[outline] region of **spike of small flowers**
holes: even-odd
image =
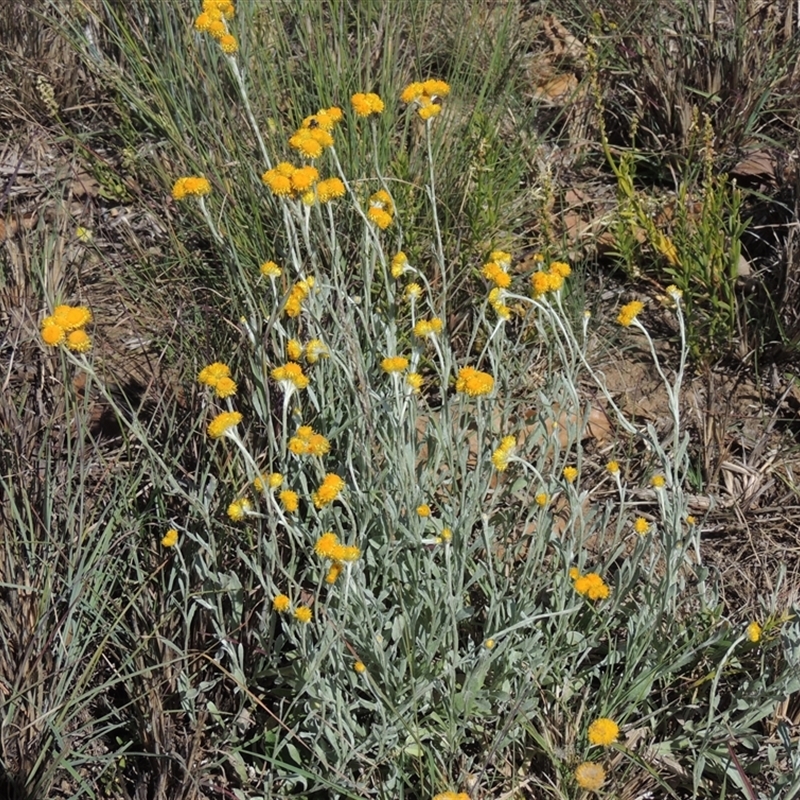
[[[231,435],[233,428],[242,421],[242,414],[238,412],[223,412],[219,414],[209,423],[207,431],[209,436],[213,439],[217,439],[227,435]]]
[[[466,394],[471,397],[487,395],[493,390],[494,380],[492,376],[485,372],[467,366],[460,369],[456,383],[456,391]]]
[[[622,307],[617,317],[617,322],[624,327],[629,327],[636,319],[638,315],[644,308],[644,304],[639,301],[632,301]]]

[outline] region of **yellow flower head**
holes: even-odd
[[[161,540],[162,546],[169,548],[173,547],[177,544],[179,536],[177,529],[173,528],[167,531]]]
[[[496,262],[501,268],[506,269],[510,267],[512,258],[511,254],[505,251],[499,250],[495,250],[490,253],[489,258],[489,262]]]
[[[294,490],[284,490],[279,493],[279,499],[285,510],[289,513],[294,513],[298,510],[299,504],[299,496]]]
[[[419,516],[425,518],[430,517],[431,513],[431,507],[427,504],[422,504],[417,507],[416,512]]]
[[[535,497],[535,501],[540,508],[544,508],[548,503],[549,499],[547,494],[543,492],[539,492]]]
[[[344,482],[339,476],[334,473],[327,473],[320,486],[312,495],[312,499],[316,507],[320,509],[335,501],[345,486]]]
[[[608,746],[616,742],[619,734],[619,727],[614,721],[608,718],[600,718],[591,723],[588,730],[588,736],[589,742],[593,745],[604,746]]]
[[[351,104],[355,113],[361,117],[368,117],[374,114],[376,115],[382,113],[385,107],[383,102],[377,94],[373,93],[355,93],[351,99]]]
[[[587,597],[592,600],[606,599],[609,595],[610,589],[600,575],[592,572],[582,576],[578,575],[574,580],[574,589],[580,594]]]
[[[368,219],[376,225],[379,229],[384,230],[392,224],[393,218],[390,213],[381,208],[372,206],[368,209],[367,214]]]
[[[287,162],[281,162],[277,166],[266,171],[261,177],[262,182],[277,196],[291,196],[293,192],[293,188],[291,177],[297,168]]]
[[[652,477],[650,482],[653,487],[659,489],[664,488],[666,481],[664,475],[657,474]]]
[[[295,193],[301,193],[310,189],[317,181],[319,177],[319,172],[314,166],[303,166],[295,170],[290,178],[293,189]]]
[[[749,641],[753,643],[757,643],[760,639],[762,634],[762,628],[757,621],[753,621],[746,627],[746,634]]]
[[[488,650],[494,649],[494,648],[496,644],[495,640],[491,638],[490,638],[485,641],[484,645]]]
[[[279,472],[274,472],[269,475],[268,480],[268,484],[271,489],[277,488],[281,486],[283,482],[283,477]]]
[[[212,439],[216,439],[226,435],[231,435],[233,428],[242,421],[242,414],[238,412],[222,412],[215,417],[209,424],[207,430],[208,434]]]
[[[413,331],[414,335],[419,338],[424,338],[428,336],[436,335],[440,333],[443,327],[442,320],[438,318],[434,318],[429,320],[419,320],[415,325]]]
[[[294,611],[294,616],[297,621],[303,624],[306,624],[310,622],[312,618],[312,612],[310,608],[306,606],[300,606]]]
[[[330,444],[328,440],[320,434],[314,432],[311,426],[300,426],[295,436],[290,439],[288,446],[290,451],[298,455],[310,455],[320,457],[328,453],[330,449]]]
[[[606,469],[610,474],[615,475],[619,474],[620,468],[618,462],[614,460],[610,460],[606,465]]]
[[[205,178],[201,176],[180,177],[173,186],[172,193],[173,200],[181,200],[188,196],[195,196],[200,197],[209,194],[211,189],[209,181]]]
[[[336,534],[332,532],[326,532],[320,536],[315,545],[314,549],[316,554],[323,558],[334,559],[340,545]]]
[[[219,379],[214,388],[216,396],[221,399],[223,399],[235,395],[237,391],[237,385],[230,377],[224,377]]]
[[[384,371],[388,373],[392,373],[401,372],[408,368],[409,364],[409,360],[407,358],[400,356],[385,357],[381,362],[381,366]]]
[[[644,307],[643,303],[639,301],[632,301],[622,307],[617,317],[617,322],[624,327],[628,327],[632,324]]]
[[[65,343],[68,349],[74,352],[81,353],[87,353],[91,348],[91,340],[87,333],[82,329],[78,329],[67,334]]]
[[[418,300],[421,296],[422,292],[422,288],[419,283],[413,282],[407,285],[405,289],[404,294],[406,298],[412,301]]]
[[[227,514],[232,521],[238,522],[245,518],[246,515],[252,511],[252,503],[246,497],[232,503],[228,507]]]
[[[284,613],[288,611],[290,607],[290,600],[288,596],[282,593],[275,596],[272,603],[272,606],[275,611],[279,613]]]
[[[574,467],[568,466],[564,468],[562,473],[564,478],[570,483],[573,483],[576,479],[578,474],[578,470]]]
[[[637,517],[634,523],[634,529],[639,535],[643,535],[647,533],[650,527],[649,522],[643,517]]]
[[[576,769],[574,774],[576,782],[579,787],[588,791],[598,791],[603,785],[606,779],[606,774],[603,768],[600,764],[593,762],[582,762]]]
[[[356,661],[353,666],[354,671],[359,674],[363,674],[366,670],[366,667],[364,663],[360,661]]]
[[[502,439],[500,446],[493,452],[491,459],[494,466],[497,471],[502,472],[507,469],[510,459],[516,447],[516,438],[513,436],[507,436]]]
[[[481,371],[468,366],[460,368],[456,384],[456,391],[466,394],[471,397],[487,395],[493,390],[494,380],[490,374]]]
[[[571,269],[568,263],[556,261],[550,264],[549,269],[550,273],[555,275],[563,279],[567,277],[571,274]]]
[[[402,250],[392,257],[391,266],[391,275],[396,279],[402,276],[402,275],[409,267],[409,263],[406,255]]]
[[[305,350],[307,363],[314,364],[321,358],[330,356],[327,346],[319,339],[312,339],[307,343]]]
[[[327,583],[331,585],[335,583],[343,568],[343,564],[339,562],[333,562],[329,568],[328,572],[325,579]]]
[[[345,187],[343,182],[338,177],[334,177],[323,180],[317,183],[316,188],[317,198],[321,204],[327,203],[334,199],[342,197],[345,193]]]
[[[411,389],[412,393],[419,393],[423,384],[423,376],[419,373],[415,372],[411,372],[406,375],[406,385]]]
[[[66,332],[61,326],[52,321],[52,317],[46,319],[41,328],[41,336],[44,343],[49,346],[54,347],[63,344],[66,340]]]
[[[218,383],[221,379],[230,377],[230,368],[225,364],[221,362],[215,362],[203,368],[199,374],[197,379],[199,383],[206,385],[212,388],[216,387]]]
[[[299,361],[303,353],[303,346],[297,339],[290,339],[287,343],[286,350],[288,359],[292,361]]]
[[[78,306],[60,305],[55,308],[53,316],[47,320],[53,320],[55,324],[60,325],[67,334],[80,329],[92,321],[93,318],[90,309],[84,306]]]
[[[271,372],[271,377],[279,383],[285,391],[291,388],[304,389],[308,386],[308,377],[304,375],[302,368],[299,363],[289,362],[287,364],[274,368]]]
[[[218,41],[221,49],[227,55],[231,55],[238,51],[238,42],[233,35],[227,33],[219,37]]]
[[[369,203],[371,207],[376,207],[381,208],[390,214],[394,214],[394,205],[391,196],[385,190],[381,189],[372,194],[369,199]]]
[[[401,101],[407,104],[415,103],[420,118],[427,120],[437,115],[441,112],[442,101],[450,92],[450,87],[446,82],[436,79],[429,79],[423,82],[414,82],[405,87],[401,95]]]
[[[503,289],[508,288],[511,283],[511,277],[501,265],[495,261],[490,261],[482,266],[481,273],[485,279],[492,283],[497,287]]]

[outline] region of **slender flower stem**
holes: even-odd
[[[448,290],[447,274],[440,226],[438,216],[435,183],[434,165],[432,151],[431,120],[427,120],[425,124],[427,152],[429,168],[429,179],[428,192],[432,210],[436,243],[436,248],[435,252],[440,270],[442,284],[441,293],[441,312],[442,320],[446,319],[446,306]]]

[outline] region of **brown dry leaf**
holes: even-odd
[[[93,176],[86,172],[79,172],[72,181],[70,185],[70,192],[73,197],[78,198],[85,198],[83,197],[95,198],[99,196],[102,188],[101,185]]]
[[[577,76],[572,73],[561,73],[543,83],[538,85],[534,91],[534,97],[541,102],[547,103],[554,106],[563,106],[572,99],[578,88],[579,82]]]
[[[586,47],[582,42],[570,33],[566,27],[553,15],[546,15],[542,21],[543,29],[551,44],[554,58],[568,58],[581,63],[585,57]]]
[[[735,165],[730,172],[731,176],[737,178],[750,178],[757,177],[772,182],[776,182],[777,177],[776,172],[776,164],[774,159],[768,150],[759,150],[749,154]]]

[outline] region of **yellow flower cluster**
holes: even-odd
[[[512,434],[503,438],[500,445],[493,453],[491,459],[494,466],[497,471],[502,472],[507,469],[510,459],[516,447],[516,439]]]
[[[223,363],[219,362],[215,362],[202,369],[198,376],[198,382],[213,388],[217,397],[223,399],[236,394],[237,390],[237,384],[231,379],[229,367]]]
[[[423,338],[441,333],[443,327],[442,320],[437,318],[426,320],[419,320],[415,325],[413,329],[414,335],[419,338]]]
[[[298,281],[292,288],[286,301],[284,308],[286,315],[293,318],[300,315],[302,308],[302,303],[308,296],[315,283],[313,276],[309,276],[308,278]]]
[[[303,156],[313,159],[318,158],[326,148],[332,147],[334,142],[332,132],[336,124],[342,120],[343,114],[339,107],[331,107],[326,109],[322,109],[315,114],[305,118],[300,127],[289,139],[290,146],[300,152]]]
[[[597,791],[604,785],[606,778],[606,774],[603,768],[600,764],[593,762],[583,762],[575,769],[575,779],[579,787],[589,791]]]
[[[491,252],[488,262],[484,264],[481,270],[483,277],[493,285],[488,298],[490,304],[501,319],[509,319],[511,315],[511,310],[505,303],[505,293],[511,283],[511,277],[507,271],[511,263],[511,257],[509,253],[500,250]]]
[[[240,521],[245,518],[245,516],[253,511],[253,506],[250,500],[246,498],[241,499],[233,502],[228,506],[227,514],[230,519],[236,522]]]
[[[254,487],[257,492],[262,493],[266,488],[275,489],[281,486],[283,482],[283,477],[281,473],[274,472],[267,475],[262,475],[254,479],[253,484]]]
[[[390,195],[385,190],[381,189],[371,195],[369,199],[369,208],[367,212],[367,217],[378,227],[383,230],[389,227],[393,221],[394,211],[394,205]]]
[[[174,200],[179,201],[184,199],[190,196],[201,197],[210,193],[211,189],[209,181],[205,177],[199,176],[179,177],[174,184],[171,193]]]
[[[210,438],[215,439],[232,435],[232,429],[242,421],[242,414],[238,412],[223,412],[219,414],[209,423],[207,431]]]
[[[450,94],[450,87],[446,82],[436,79],[429,79],[422,82],[413,82],[405,87],[401,95],[401,101],[407,104],[416,104],[418,115],[424,120],[428,120],[438,115],[441,111],[443,98]]]
[[[47,346],[54,347],[64,344],[71,351],[79,353],[88,352],[91,348],[91,339],[84,329],[93,319],[91,311],[85,306],[58,305],[52,315],[46,317],[42,320],[40,333],[43,341]]]
[[[489,394],[493,390],[494,380],[490,374],[481,371],[468,366],[460,368],[455,387],[457,392],[461,392],[466,394],[471,397],[475,397]]]
[[[534,298],[537,299],[543,296],[549,292],[557,292],[562,288],[564,279],[571,274],[571,268],[564,262],[556,261],[551,263],[547,269],[539,270],[533,273],[531,277],[531,281]]]
[[[644,304],[639,301],[632,301],[622,307],[617,317],[617,322],[624,327],[629,327],[644,308]]]
[[[298,167],[288,162],[281,162],[261,175],[261,180],[272,192],[276,196],[295,199],[299,197],[305,198],[307,194],[311,193],[311,202],[313,203],[314,194],[313,190],[319,179],[319,173],[317,169],[310,165]]]
[[[286,489],[279,493],[279,498],[285,510],[290,513],[294,513],[298,510],[299,504],[299,496],[295,491]]]
[[[289,441],[288,447],[291,452],[297,455],[308,455],[320,457],[328,453],[330,449],[330,442],[322,435],[314,432],[311,426],[304,425],[299,427],[295,436],[291,437]]]
[[[203,0],[203,10],[194,21],[195,30],[201,33],[207,33],[217,40],[223,52],[230,55],[238,51],[238,43],[234,36],[229,33],[226,21],[232,19],[236,10],[232,0]]]
[[[270,260],[260,264],[260,273],[265,277],[272,279],[276,279],[282,276],[282,270],[278,264]]]
[[[291,361],[286,364],[272,369],[270,376],[280,384],[285,391],[289,389],[305,389],[308,385],[309,381],[308,377],[304,374],[300,364]]]
[[[385,107],[384,103],[378,95],[374,93],[355,93],[351,99],[351,104],[354,111],[359,117],[367,117],[382,113]]]
[[[335,501],[345,486],[344,482],[339,476],[334,473],[327,473],[320,486],[312,495],[312,499],[316,508],[320,509]]]
[[[588,737],[589,741],[592,745],[603,746],[609,746],[617,741],[619,733],[619,727],[616,722],[608,718],[599,718],[590,724],[588,731]]]
[[[578,475],[578,471],[575,467],[567,466],[562,471],[563,476],[569,483],[573,483],[576,479]]]
[[[360,556],[361,553],[359,547],[352,545],[344,545],[340,543],[336,534],[332,532],[325,532],[317,541],[314,548],[316,554],[321,557],[340,563],[347,563],[356,561]]]
[[[409,267],[409,264],[407,256],[403,251],[399,251],[391,260],[391,271],[392,277],[396,279],[400,278]]]
[[[592,600],[606,599],[610,593],[610,588],[600,576],[599,574],[592,572],[582,576],[577,568],[572,568],[569,573],[570,577],[573,581],[573,588],[580,594],[588,597]]]
[[[385,357],[381,362],[381,366],[384,371],[388,373],[394,373],[401,372],[408,368],[409,364],[408,358],[400,356]]]
[[[273,598],[272,605],[274,611],[283,614],[288,612],[291,607],[291,603],[290,599],[287,595],[280,593]],[[293,613],[294,618],[299,622],[305,624],[309,623],[313,617],[312,610],[307,606],[299,605]]]
[[[161,544],[166,548],[170,548],[175,546],[178,541],[178,533],[177,529],[173,528],[168,530],[161,540]]]

